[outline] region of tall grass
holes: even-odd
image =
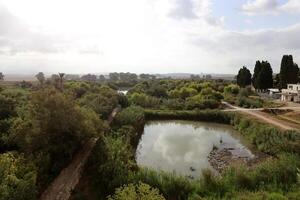
[[[297,191],[297,166],[299,166],[299,157],[291,154],[280,154],[277,159],[273,158],[266,161],[260,164],[254,169],[250,169],[246,167],[232,167],[227,170],[220,176],[216,175],[209,170],[203,170],[201,178],[196,180],[191,180],[185,177],[177,175],[173,173],[161,172],[157,172],[146,168],[142,168],[132,174],[129,181],[133,183],[144,182],[160,190],[166,199],[174,200],[193,199],[200,199],[204,197],[210,199],[233,199],[238,195],[242,195],[242,193],[264,191],[269,195],[269,193],[273,193],[279,196],[288,194]],[[252,194],[259,196],[262,194]]]

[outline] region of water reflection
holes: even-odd
[[[137,149],[136,157],[138,165],[166,171],[174,172],[191,177],[199,177],[202,169],[208,168],[212,169],[208,161],[207,157],[213,148],[214,145],[219,147],[223,146],[220,143],[229,145],[232,148],[245,149],[238,139],[235,139],[232,135],[234,131],[230,127],[217,124],[187,121],[179,121],[174,120],[170,121],[151,121],[146,124],[145,129]]]
[[[118,90],[118,94],[119,93],[126,95],[128,92],[128,90]]]

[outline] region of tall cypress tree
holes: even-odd
[[[281,62],[280,75],[280,88],[286,88],[289,83],[295,84],[296,83],[299,81],[298,74],[299,74],[299,70],[298,65],[294,63],[292,55],[284,55]]]
[[[261,66],[262,66],[259,74],[257,78],[258,79],[257,82],[259,86],[259,89],[265,90],[273,87],[273,71],[271,66],[269,62],[265,61],[262,61]]]
[[[244,66],[242,66],[244,67],[240,69],[237,76],[237,84],[241,87],[245,87],[249,85],[251,85],[251,74],[249,70]]]
[[[289,56],[288,55],[284,55],[282,58],[280,72],[280,76],[279,74],[280,80],[280,88],[285,88],[287,87],[288,73],[287,64]]]
[[[258,89],[259,88],[258,83],[258,79],[257,79],[262,67],[261,64],[261,62],[260,61],[256,61],[255,68],[254,67],[254,72],[252,80],[252,83],[255,89]]]

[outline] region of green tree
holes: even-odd
[[[140,127],[138,126],[144,125],[145,118],[144,109],[140,108],[142,107],[135,106],[131,106],[127,108],[118,113],[115,119],[115,124],[117,124],[119,126],[127,125],[131,125],[135,127]]]
[[[63,90],[63,82],[65,74],[66,73],[60,73],[58,74],[60,78],[60,89]]]
[[[299,72],[299,70],[298,65],[294,63],[292,55],[284,55],[281,62],[280,75],[280,88],[286,88],[288,83],[297,83],[299,80],[298,76]]]
[[[33,93],[30,104],[26,108],[24,115],[16,120],[12,129],[13,134],[12,137],[17,144],[20,150],[28,155],[32,155],[38,167],[39,172],[38,181],[41,185],[47,182],[61,170],[71,159],[76,151],[86,142],[92,137],[98,135],[103,127],[103,123],[95,113],[91,110],[84,109],[75,104],[73,99],[54,89],[45,89]]]
[[[261,66],[262,66],[259,75],[258,73],[257,81],[257,85],[258,89],[265,90],[273,87],[273,71],[270,64],[266,61],[262,61]]]
[[[237,84],[241,87],[245,87],[249,85],[251,85],[251,74],[249,70],[244,66],[244,67],[239,70],[237,77]]]
[[[16,114],[15,107],[16,109],[16,103],[14,99],[9,97],[3,96],[5,95],[0,94],[0,120],[5,119],[11,116]]]
[[[256,61],[256,62],[253,75],[252,82],[253,85],[255,89],[259,88],[258,83],[257,84],[259,74],[262,68],[261,62],[260,61]]]
[[[33,164],[28,163],[24,158],[24,157],[15,153],[5,153],[0,155],[0,200],[32,200],[37,199],[36,176],[36,170]]]
[[[145,94],[143,93],[134,93],[129,96],[129,101],[131,105],[142,106],[140,107],[149,108],[157,107],[159,104],[159,99]]]
[[[102,82],[104,82],[106,79],[104,75],[100,75],[99,77],[99,81]]]
[[[85,74],[87,75],[83,75],[81,78],[81,80],[88,82],[92,82],[93,83],[97,81],[97,76],[93,74]]]
[[[39,72],[39,73],[35,75],[37,76],[35,76],[40,83],[42,85],[43,85],[45,81],[45,77],[43,72]]]
[[[113,196],[109,196],[108,199],[109,200],[165,200],[165,198],[160,194],[158,189],[155,189],[148,185],[143,183],[139,183],[138,185],[129,184],[129,185],[118,188]]]
[[[91,109],[101,116],[103,118],[107,118],[114,108],[117,106],[118,102],[118,92],[112,89],[107,86],[102,86],[100,87],[95,88],[92,90],[96,90],[92,93],[85,94],[84,97],[80,100],[80,104]]]
[[[91,172],[93,177],[92,181],[93,181],[95,189],[99,196],[104,197],[108,195],[113,193],[115,189],[127,183],[129,178],[130,173],[137,167],[134,160],[134,154],[130,145],[126,141],[124,137],[118,137],[108,136],[101,139],[99,139],[94,149],[91,157],[90,164],[91,168],[95,168]]]
[[[120,77],[119,73],[113,72],[115,73],[109,73],[109,77],[111,81],[118,81]]]

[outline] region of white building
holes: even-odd
[[[287,101],[300,102],[300,84],[288,84],[287,87],[287,89],[282,89],[281,94],[281,100],[283,101]]]
[[[267,89],[268,91],[268,97],[270,97],[274,99],[280,99],[281,98],[281,94],[279,89],[275,88],[271,88]]]

